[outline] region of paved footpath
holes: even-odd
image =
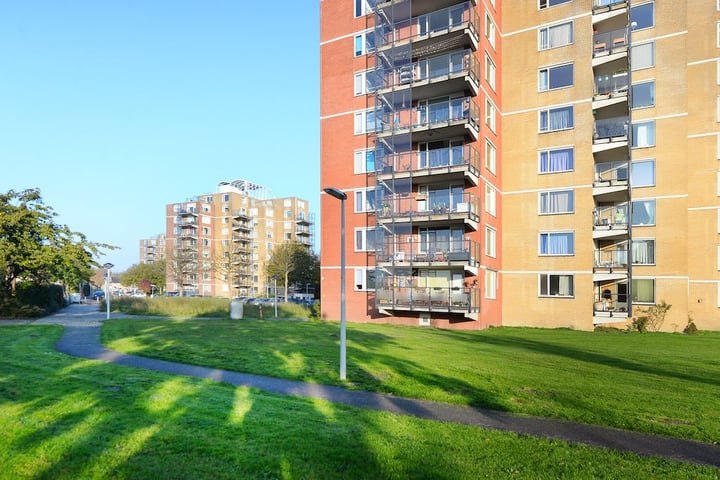
[[[720,446],[695,441],[645,434],[554,419],[512,415],[502,412],[400,397],[363,391],[347,390],[343,388],[254,375],[189,365],[125,354],[105,348],[100,342],[100,330],[107,313],[97,311],[96,305],[73,305],[54,315],[37,320],[2,321],[2,324],[59,324],[65,326],[65,332],[56,345],[56,350],[70,355],[155,371],[219,381],[239,386],[250,387],[278,394],[321,399],[336,403],[438,421],[452,422],[485,428],[556,439],[598,447],[631,452],[646,456],[657,456],[679,461],[720,467]],[[125,314],[111,313],[111,318],[129,318]]]

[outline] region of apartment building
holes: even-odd
[[[165,258],[165,234],[160,234],[155,237],[146,239],[141,239],[139,242],[139,263],[150,264],[154,263]]]
[[[720,2],[689,0],[533,0],[529,1],[325,0],[321,4],[321,182],[348,194],[347,318],[359,321],[385,321],[456,328],[484,328],[490,325],[561,327],[589,330],[599,325],[623,327],[646,308],[663,301],[672,305],[662,329],[680,332],[691,317],[700,329],[720,328]],[[327,286],[339,280],[338,201],[323,195],[322,278]],[[323,314],[337,319],[340,306],[324,286]]]
[[[181,292],[186,295],[233,297],[240,296],[261,296],[273,293],[274,282],[265,276],[265,266],[275,246],[287,242],[298,242],[312,249],[314,240],[314,221],[307,201],[296,197],[271,198],[269,188],[244,180],[237,180],[230,182],[221,182],[214,193],[198,195],[191,200],[166,205],[167,285],[167,290]]]

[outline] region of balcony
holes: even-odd
[[[618,54],[623,55],[627,55],[628,45],[628,35],[627,28],[621,28],[599,33],[593,34],[593,58],[611,56],[614,60]]]
[[[593,0],[593,15],[605,12],[627,8],[628,0]]]
[[[388,180],[392,178],[407,178],[422,177],[425,182],[429,176],[439,180],[448,180],[464,178],[474,185],[478,185],[480,168],[480,153],[470,145],[456,145],[438,149],[415,151],[380,157],[377,162],[377,180]]]
[[[411,45],[415,56],[423,56],[423,50],[428,52],[441,46],[447,49],[467,46],[476,51],[479,38],[478,27],[479,23],[477,13],[470,1],[459,5],[455,5],[425,14],[392,23],[392,19],[381,13],[376,17],[382,21],[376,28],[376,50],[380,53],[389,49],[407,45]],[[378,7],[382,13],[382,8]]]
[[[617,203],[627,200],[629,184],[629,165],[627,161],[621,161],[617,162],[606,162],[595,164],[595,175],[593,183],[593,193],[597,201]]]
[[[609,206],[603,206],[595,208],[593,212],[593,238],[597,239],[624,236],[628,235],[628,203]]]
[[[629,77],[627,69],[610,73],[595,75],[594,86],[594,91],[592,108],[595,110],[612,105],[628,101]]]
[[[597,119],[594,123],[593,153],[620,147],[627,146],[628,138],[629,116],[620,116],[606,119]]]
[[[611,273],[622,273],[627,275],[628,271],[628,241],[617,243],[611,243],[608,247],[604,247],[594,250],[594,258],[593,273],[602,272]]]
[[[379,265],[394,266],[453,267],[464,267],[469,271],[475,273],[480,264],[481,253],[480,244],[469,239],[461,238],[446,240],[436,240],[418,239],[418,235],[395,235],[386,239],[380,250],[376,251],[376,258]]]
[[[415,16],[425,13],[429,13],[436,10],[449,7],[457,3],[457,0],[387,0],[383,1],[378,1],[375,10],[385,15],[389,15],[392,8],[405,12],[412,8],[411,14]],[[474,7],[476,4],[476,0],[470,0],[470,2]]]
[[[377,289],[376,294],[376,302],[379,309],[384,310],[436,312],[467,314],[480,311],[480,290],[476,288],[460,287],[418,287],[408,286],[400,287],[390,286]]]
[[[309,216],[303,213],[300,213],[296,215],[295,220],[296,224],[304,225],[308,225],[312,224],[312,221]]]
[[[413,197],[409,195],[397,195],[386,197],[376,212],[376,220],[379,224],[393,222],[411,222],[419,224],[428,223],[462,221],[477,231],[480,214],[480,200],[470,193],[457,193],[449,189],[431,191],[427,194],[417,194]]]
[[[412,133],[412,142],[419,142],[428,141],[432,134],[436,138],[441,137],[461,136],[470,135],[474,142],[479,139],[480,121],[480,108],[471,97],[457,97],[446,100],[417,102],[413,107],[383,108],[378,134],[379,137]]]
[[[446,95],[461,91],[470,91],[474,97],[478,94],[480,81],[480,68],[477,60],[470,50],[463,50],[421,59],[413,63],[386,70],[382,74],[382,84],[379,90],[380,94],[405,88],[413,88],[413,98],[429,98]]]
[[[193,217],[197,217],[197,211],[194,209],[179,209],[175,212],[178,216],[185,217],[191,216]]]
[[[610,283],[606,285],[599,285],[594,297],[593,308],[593,320],[594,324],[621,322],[625,321],[629,316],[630,307],[626,293],[613,293],[613,291],[617,291],[619,287],[623,286],[626,292],[627,283]]]

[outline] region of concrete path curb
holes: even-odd
[[[171,374],[182,375],[225,382],[238,386],[251,387],[278,394],[320,399],[351,406],[438,421],[452,422],[491,429],[567,441],[616,450],[627,451],[646,456],[656,456],[684,462],[720,467],[720,446],[689,440],[645,434],[616,429],[545,418],[518,416],[496,411],[399,397],[369,392],[348,390],[338,387],[301,382],[189,365],[125,354],[105,348],[100,342],[100,328],[105,316],[70,312],[62,313],[41,320],[14,322],[28,324],[60,324],[66,326],[64,335],[56,344],[56,350],[70,355]],[[112,313],[111,318],[127,317]]]

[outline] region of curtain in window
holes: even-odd
[[[541,254],[550,255],[562,255],[574,253],[573,237],[573,233],[569,232],[567,233],[563,233],[541,234]]]
[[[572,23],[568,23],[560,25],[554,26],[549,28],[549,46],[554,47],[568,44],[572,42]]]
[[[550,192],[541,193],[541,213],[561,213],[572,212],[574,209],[574,192],[570,190],[566,191]]]
[[[632,281],[633,301],[637,302],[648,303],[654,303],[654,281],[651,279],[638,279]]]
[[[565,296],[571,296],[573,293],[572,277],[568,275],[561,275],[558,279],[558,295]]]
[[[632,70],[635,70],[652,67],[654,63],[654,43],[648,43],[646,44],[636,45],[631,48],[632,62]]]
[[[569,128],[573,128],[573,111],[572,106],[568,108],[550,110],[549,115],[549,130],[557,130]]]
[[[542,152],[540,157],[541,161],[540,171],[544,172],[565,171],[573,169],[573,149],[566,149],[564,150],[559,150],[544,152]]]
[[[646,122],[639,124],[633,124],[633,147],[647,147],[655,145],[655,122]]]
[[[638,264],[650,264],[654,263],[653,243],[649,241],[641,241],[633,241],[632,245],[632,249],[633,263]]]

